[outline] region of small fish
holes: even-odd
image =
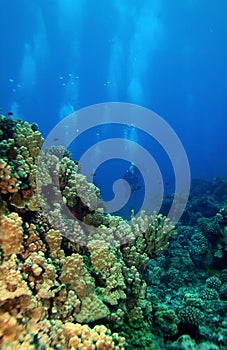
[[[95,177],[96,175],[96,173],[91,173],[90,175],[91,177]]]
[[[6,114],[9,116],[13,115],[13,112],[10,112],[10,111]]]
[[[55,142],[59,140],[58,138],[54,138],[53,141]]]

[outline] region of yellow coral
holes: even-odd
[[[88,245],[89,250],[91,254],[91,260],[93,268],[95,272],[104,283],[106,286],[98,288],[101,294],[105,301],[112,305],[117,305],[119,299],[126,299],[126,295],[125,292],[126,286],[124,282],[124,278],[122,272],[122,262],[117,256],[117,249],[113,246],[106,242],[101,240],[92,240]],[[119,256],[119,250],[118,253]]]
[[[66,258],[62,268],[60,279],[62,283],[69,284],[71,290],[72,289],[79,293],[79,298],[82,299],[89,295],[94,287],[94,285],[84,264],[82,256],[74,253],[70,256]]]
[[[50,256],[54,259],[56,259],[61,262],[62,260],[63,262],[64,255],[64,251],[61,249],[60,249],[62,241],[62,237],[59,231],[52,229],[50,229],[46,234],[46,238],[50,251]]]
[[[78,322],[85,323],[89,323],[108,316],[110,312],[106,305],[94,294],[89,295],[89,296],[82,300],[81,308],[79,312],[80,313],[75,314],[75,317]]]
[[[9,302],[13,305],[13,300],[16,304],[20,297],[21,303],[21,309],[25,309],[34,307],[33,303],[31,302],[32,296],[30,289],[28,287],[27,282],[23,279],[21,274],[17,267],[17,259],[14,253],[6,262],[5,260],[1,266],[0,264],[0,305],[3,305]]]
[[[23,235],[22,220],[17,213],[13,212],[8,215],[2,215],[0,218],[0,243],[4,252],[5,257],[15,254],[21,253],[23,250],[23,244],[22,246],[23,240]]]
[[[63,194],[67,201],[68,207],[73,207],[76,205],[78,197],[79,197],[85,207],[86,206],[91,210],[97,209],[98,205],[100,201],[100,193],[98,189],[92,184],[87,182],[86,178],[83,174],[78,174],[78,166],[70,158],[65,157],[61,160],[60,169],[60,174],[67,174],[67,183],[63,190]]]
[[[80,310],[75,310],[75,317],[78,322],[84,322],[88,323],[107,316],[109,314],[109,310],[105,304],[95,295],[95,287],[94,283],[89,274],[84,264],[82,256],[75,253],[65,259],[65,263],[63,264],[60,279],[62,283],[68,284],[70,289],[74,290],[81,302]]]
[[[43,140],[39,131],[33,131],[31,125],[25,121],[21,123],[17,123],[16,126],[14,144],[14,150],[16,155],[15,159],[16,169],[16,173],[12,174],[9,165],[1,170],[0,171],[0,179],[2,175],[2,180],[0,183],[2,193],[6,193],[8,192],[16,194],[12,199],[12,203],[17,207],[21,208],[26,206],[30,208],[29,209],[34,211],[39,210],[40,206],[38,199],[36,195],[36,177],[37,165]],[[26,187],[18,193],[18,188],[20,184],[26,178]],[[0,168],[3,167],[4,163],[5,162],[1,161]],[[4,174],[7,172],[9,174]]]
[[[96,326],[92,329],[86,325],[75,324],[67,322],[64,326],[64,334],[67,340],[68,344],[68,349],[100,350],[109,350],[113,349],[117,350],[121,349],[124,350],[125,338],[121,337],[116,333],[112,334],[108,328],[102,325]]]
[[[30,282],[30,286],[35,289],[36,293],[38,299],[49,299],[54,296],[54,290],[52,290],[53,285],[53,281],[55,281],[55,287],[59,286],[58,285],[56,278],[57,275],[55,266],[53,264],[49,264],[46,259],[43,252],[39,252],[33,251],[28,257],[23,264],[23,268],[25,272],[26,277]]]

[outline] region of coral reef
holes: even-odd
[[[208,182],[201,181],[201,188],[199,186],[200,182],[198,179],[192,189],[192,194],[182,219],[176,226],[177,235],[172,236],[170,240],[171,248],[167,250],[155,260],[149,260],[148,292],[152,294],[152,311],[150,315],[152,319],[152,334],[163,334],[167,339],[165,345],[165,349],[226,349],[227,339],[227,310],[226,301],[227,261],[225,237],[226,229],[226,215],[227,181],[223,178]],[[165,305],[167,309],[174,311],[178,319],[177,325],[177,333],[173,336],[171,327],[156,327],[157,320],[156,310],[162,309]],[[201,195],[207,206],[201,208]],[[161,324],[167,325],[167,320]]]
[[[130,334],[143,329],[149,329],[149,317],[152,302],[147,292],[146,274],[149,258],[156,257],[167,249],[169,240],[174,233],[172,224],[160,214],[148,216],[143,211],[138,218],[133,217],[131,225],[122,218],[104,214],[99,190],[92,184],[87,183],[86,177],[80,174],[78,164],[70,158],[69,153],[62,147],[52,147],[40,153],[43,140],[36,127],[22,121],[17,121],[1,116],[0,190],[1,204],[0,231],[1,256],[0,275],[0,333],[2,349],[16,348],[21,349],[111,349],[138,348],[138,340]],[[141,340],[141,347],[150,349],[155,348],[155,341],[151,334],[144,333]],[[6,123],[11,129],[6,132]]]
[[[133,349],[184,349],[190,347],[197,349],[226,349],[227,337],[227,265],[227,181],[219,178],[209,185],[203,182],[200,189],[198,180],[192,190],[192,196],[180,223],[175,228],[163,214],[147,215],[143,210],[137,218],[132,214],[131,224],[117,216],[105,214],[98,188],[88,183],[85,176],[81,174],[79,164],[71,159],[69,152],[61,146],[52,147],[41,153],[42,137],[35,125],[8,117],[0,116],[0,349],[59,349]]]

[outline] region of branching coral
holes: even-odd
[[[144,211],[141,211],[139,218],[132,218],[132,227],[135,234],[137,238],[136,243],[137,248],[140,253],[145,252],[151,258],[155,258],[161,253],[167,249],[169,245],[169,240],[171,236],[176,232],[173,231],[174,227],[170,220],[161,214],[154,213],[150,216],[146,215]]]

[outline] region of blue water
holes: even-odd
[[[1,0],[0,63],[0,105],[3,115],[13,111],[15,117],[19,117],[30,122],[37,122],[44,137],[64,117],[76,110],[94,104],[112,101],[130,102],[149,108],[166,120],[173,128],[184,145],[189,160],[192,177],[212,178],[227,175],[226,151],[227,79],[227,23],[226,18],[227,4],[225,0],[214,1],[210,0],[193,1],[189,0],[144,0],[56,0],[52,1],[40,0]],[[159,163],[164,179],[166,192],[173,176],[171,166],[163,153],[156,150],[156,146],[141,133],[137,133],[137,141],[147,147]],[[93,140],[89,135],[72,149],[73,156],[77,159]],[[103,183],[98,170],[93,181],[101,187]],[[119,164],[119,171],[123,174],[131,164]],[[119,129],[111,131],[115,138],[123,131]],[[107,185],[103,195],[111,197]],[[140,183],[139,192],[144,187]]]

